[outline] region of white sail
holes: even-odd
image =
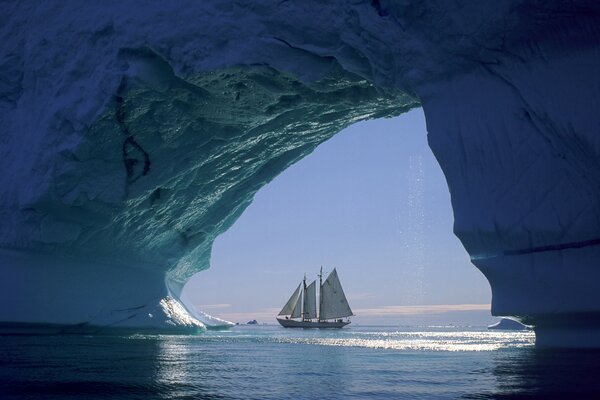
[[[301,283],[294,292],[278,315],[290,315],[294,311],[297,306],[297,304],[300,304],[299,300],[302,283]]]
[[[304,319],[310,319],[317,318],[316,295],[316,281],[314,281],[307,286],[305,291],[304,298]]]
[[[321,308],[320,313],[320,319],[331,319],[345,317],[353,315],[351,308],[350,308],[338,277],[336,269],[334,269],[328,277],[323,283],[321,289],[321,299],[320,304]]]
[[[302,297],[302,292],[300,292],[296,301],[296,303],[292,312],[290,318],[297,318],[301,317],[302,303],[301,299]]]

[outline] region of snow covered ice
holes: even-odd
[[[506,2],[361,1],[349,2],[183,1],[167,4],[146,2],[74,3],[67,6],[50,2],[24,1],[0,5],[0,201],[0,300],[12,306],[0,310],[0,321],[162,329],[204,326],[195,310],[175,310],[184,282],[193,274],[208,267],[212,241],[232,224],[250,202],[258,189],[340,130],[360,120],[395,116],[422,105],[427,119],[429,143],[447,177],[455,215],[455,232],[492,285],[494,315],[513,315],[536,327],[539,344],[600,345],[600,300],[596,288],[600,255],[600,146],[598,109],[600,96],[599,7],[595,2]]]

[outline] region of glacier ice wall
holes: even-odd
[[[538,344],[598,345],[600,300],[595,283],[600,277],[597,266],[600,255],[600,143],[598,110],[600,106],[600,78],[595,71],[600,64],[599,49],[580,49],[575,53],[564,48],[550,64],[543,48],[527,56],[527,63],[489,65],[430,87],[432,92],[423,91],[421,97],[427,117],[430,144],[447,176],[455,217],[455,232],[471,255],[473,262],[489,279],[493,294],[492,312],[496,315],[514,315],[535,326]]]
[[[452,197],[458,236],[492,285],[494,314],[518,316],[537,327],[543,343],[559,342],[567,326],[587,325],[585,341],[594,336],[600,303],[592,288],[598,249],[598,94],[598,23],[600,7],[593,2],[495,2],[379,1],[283,2],[239,0],[159,4],[148,1],[62,4],[25,1],[0,5],[0,164],[1,268],[0,299],[16,306],[0,312],[0,321],[170,328],[173,314],[165,304],[176,304],[183,282],[196,271],[207,268],[212,240],[234,222],[260,187],[344,127],[359,120],[393,116],[422,105],[427,119],[430,145],[445,172]],[[195,319],[173,325],[203,325]],[[127,295],[127,286],[139,286]]]

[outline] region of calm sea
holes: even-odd
[[[460,398],[473,399],[504,398],[597,397],[600,392],[600,353],[585,351],[544,351],[535,349],[531,332],[491,332],[484,329],[452,327],[424,327],[420,328],[356,326],[339,330],[295,330],[272,326],[237,326],[230,331],[210,332],[197,336],[136,335],[132,336],[0,336],[0,399],[327,399]]]

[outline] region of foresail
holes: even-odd
[[[337,274],[336,268],[335,268],[324,282],[323,282],[321,290],[321,304],[320,319],[331,319],[345,317],[354,315],[348,303]]]
[[[309,285],[307,286],[304,297],[304,319],[310,319],[317,318],[316,297],[316,282],[314,281]]]
[[[297,304],[300,304],[299,300],[302,283],[301,283],[293,293],[292,295],[278,315],[291,315],[295,308],[296,308]]]
[[[302,303],[301,299],[302,297],[302,293],[300,292],[297,299],[295,306],[292,312],[290,317],[293,318],[297,318],[301,317],[302,307]]]

